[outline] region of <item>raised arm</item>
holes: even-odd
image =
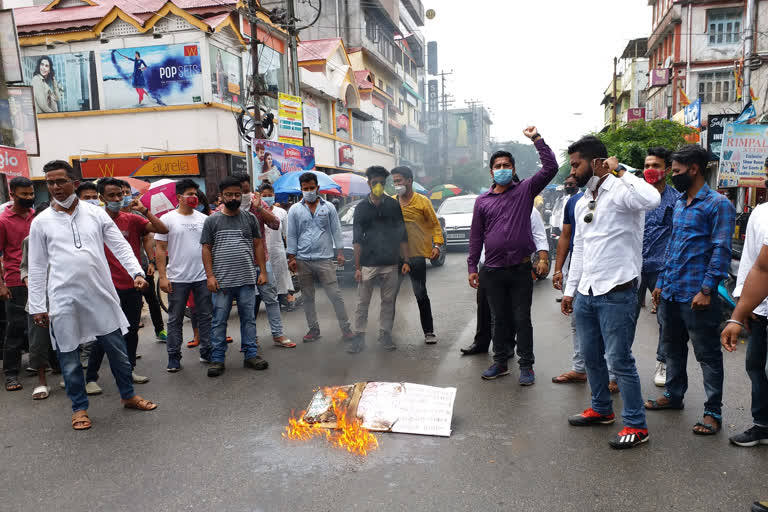
[[[523,133],[532,140],[538,153],[542,168],[529,179],[531,188],[530,195],[532,197],[539,195],[544,188],[550,183],[557,173],[559,169],[556,157],[553,152],[540,135],[535,127],[528,127]]]

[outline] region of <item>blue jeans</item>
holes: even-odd
[[[103,336],[97,336],[95,343],[107,356],[114,377],[122,399],[127,400],[135,396],[132,379],[132,367],[128,357],[126,343],[120,329]],[[64,353],[57,351],[59,361],[68,396],[72,402],[72,412],[88,409],[89,403],[85,389],[85,379],[80,358],[80,346],[76,350]]]
[[[255,285],[244,285],[237,287],[222,289],[213,294],[213,322],[211,332],[212,354],[211,361],[215,363],[224,363],[227,349],[226,336],[227,324],[232,306],[233,300],[237,299],[237,309],[240,322],[241,346],[246,360],[256,357],[258,353],[257,339],[258,339],[254,308],[255,304]]]
[[[611,395],[609,389],[609,364],[616,377],[623,403],[622,418],[625,426],[635,428],[646,428],[645,412],[640,382],[631,348],[635,336],[637,295],[636,285],[626,290],[613,292],[598,296],[576,293],[574,301],[574,311],[578,336],[585,362],[589,382],[592,394],[592,409],[601,414],[609,414],[613,413]]]
[[[257,317],[261,302],[264,301],[270,329],[274,339],[283,336],[283,327],[278,296],[275,276],[273,275],[271,264],[267,261],[267,272],[268,282],[263,285],[257,285],[258,295],[256,298],[254,307],[255,313]],[[260,269],[257,269],[257,278],[260,273]]]
[[[182,356],[181,352],[184,314],[189,296],[191,292],[194,299],[193,317],[197,321],[192,325],[198,327],[200,332],[200,356],[209,359],[211,354],[211,335],[212,313],[213,308],[211,292],[207,288],[206,280],[196,282],[188,283],[172,283],[172,290],[168,297],[168,321],[167,350],[169,359],[176,359],[180,360]]]
[[[687,367],[688,345],[689,338],[696,358],[702,369],[706,398],[705,411],[721,415],[724,374],[723,361],[719,334],[720,304],[718,296],[713,293],[710,307],[705,310],[691,310],[691,302],[670,301],[662,299],[658,314],[662,317],[663,331],[663,349],[666,356],[666,390],[670,401],[674,404],[681,404],[688,387]]]
[[[655,288],[660,272],[642,272],[638,292],[638,304],[636,309],[638,317],[641,309],[640,305],[646,295],[646,291],[650,291],[652,293]],[[662,323],[661,316],[657,313],[656,317],[659,328],[659,337],[657,346],[656,357],[657,361],[665,363],[666,361],[663,353],[662,332]]]
[[[752,414],[754,423],[764,427],[768,427],[768,343],[768,321],[765,317],[757,316],[757,320],[752,320],[750,338],[746,353],[746,369],[751,381],[752,389]]]

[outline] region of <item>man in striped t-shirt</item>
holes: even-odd
[[[256,217],[249,212],[240,210],[242,192],[239,180],[233,177],[227,177],[218,185],[225,208],[206,219],[201,236],[202,256],[207,278],[207,287],[213,294],[213,319],[211,333],[212,354],[208,377],[217,377],[225,373],[226,329],[233,301],[237,300],[238,315],[240,319],[241,345],[245,360],[244,367],[262,371],[268,367],[268,363],[258,355],[257,332],[255,313],[255,284],[264,285],[267,281],[266,261],[262,238]],[[258,277],[255,264],[259,267]]]

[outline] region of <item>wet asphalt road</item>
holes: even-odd
[[[142,330],[138,371],[153,380],[137,388],[140,394],[159,403],[157,411],[146,413],[121,409],[116,388],[105,363],[100,381],[106,393],[92,398],[89,413],[94,425],[90,431],[74,432],[70,427],[70,402],[56,385],[49,400],[32,402],[33,378],[25,376],[23,392],[0,392],[2,439],[0,462],[0,511],[49,510],[162,511],[166,510],[311,511],[444,511],[448,510],[583,511],[743,511],[757,498],[768,498],[768,447],[746,449],[729,446],[727,436],[749,426],[749,384],[744,368],[744,349],[726,356],[725,427],[717,437],[692,436],[691,427],[701,414],[704,398],[700,371],[691,354],[686,410],[649,414],[650,443],[630,451],[612,451],[606,440],[621,427],[569,428],[565,417],[588,407],[589,391],[586,385],[552,385],[551,377],[569,368],[570,357],[569,323],[560,313],[550,281],[538,283],[534,293],[534,326],[537,384],[526,389],[518,386],[516,364],[511,376],[489,382],[479,379],[490,359],[484,356],[459,357],[459,348],[470,343],[475,329],[474,292],[466,284],[465,254],[451,252],[444,267],[429,269],[428,282],[440,343],[425,347],[409,283],[402,287],[395,329],[399,349],[391,354],[379,350],[372,335],[365,353],[347,355],[338,341],[339,330],[323,292],[318,293],[324,339],[312,345],[299,342],[306,329],[303,311],[285,314],[286,333],[300,344],[295,350],[272,347],[268,336],[261,339],[270,368],[263,373],[243,369],[237,348],[238,324],[233,313],[229,329],[237,342],[229,347],[227,372],[219,379],[208,379],[195,351],[184,348],[183,372],[167,374],[165,346],[154,341],[150,327]],[[379,434],[380,448],[364,459],[332,448],[319,439],[299,444],[280,437],[292,409],[304,409],[317,386],[352,383],[365,380],[400,381],[458,387],[451,438]],[[659,390],[651,384],[657,334],[655,318],[643,309],[634,347],[645,395],[652,398]],[[349,288],[344,293],[350,316],[355,308],[355,289]],[[373,299],[370,332],[375,332],[379,301]],[[259,333],[268,333],[264,312],[259,317]]]

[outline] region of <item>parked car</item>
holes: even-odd
[[[470,229],[472,221],[474,205],[478,195],[463,195],[448,198],[443,201],[439,208],[437,213],[440,218],[444,219],[444,223],[446,236],[446,242],[448,247],[468,247],[470,238]]]
[[[339,216],[341,224],[344,249],[343,249],[346,262],[344,266],[337,266],[337,277],[340,282],[354,282],[354,270],[353,225],[355,207],[362,201],[368,200],[362,199],[350,203],[344,206],[339,212]],[[435,260],[430,260],[432,265],[436,267],[444,265],[446,255],[446,245],[440,247],[440,256]],[[444,240],[446,240],[445,220],[438,215],[438,220],[440,221]]]

